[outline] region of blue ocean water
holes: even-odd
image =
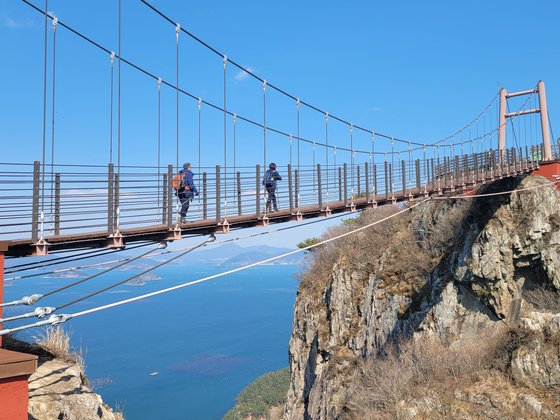
[[[111,407],[123,410],[127,419],[220,419],[234,403],[236,395],[249,383],[263,373],[285,367],[288,363],[288,348],[297,283],[295,274],[299,267],[290,265],[274,265],[257,267],[222,278],[72,320],[64,325],[71,332],[73,345],[81,347],[86,359],[86,373],[95,389]],[[164,267],[156,271],[160,279],[143,282],[136,286],[124,285],[65,309],[62,313],[70,313],[203,277],[227,269],[210,265],[189,263],[185,265]],[[18,298],[29,293],[42,293],[75,279],[36,278],[14,281],[5,288],[5,301]],[[94,280],[85,285],[67,290],[42,301],[42,305],[54,306],[132,274],[132,271],[115,271]],[[21,335],[25,339],[41,332],[37,328]],[[4,312],[6,316],[21,312],[12,310]]]

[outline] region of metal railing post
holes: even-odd
[[[455,182],[455,186],[458,186],[459,184],[459,179],[461,174],[460,171],[461,167],[460,166],[459,156],[457,155],[455,155],[454,160],[454,164]],[[465,174],[463,174],[463,184],[464,182],[464,178]]]
[[[60,173],[55,173],[55,188],[54,219],[54,233],[56,236],[60,235],[60,212],[61,202],[60,204],[61,195]]]
[[[113,228],[113,233],[115,230],[119,230],[120,226],[119,227],[120,221],[120,174],[116,173],[114,177],[115,178],[114,185],[114,205]]]
[[[373,193],[374,201],[376,201],[377,197],[378,190],[377,177],[377,164],[373,164]]]
[[[343,179],[344,199],[344,206],[347,206],[348,202],[348,194],[347,175],[347,165],[346,161],[343,165]]]
[[[34,161],[33,176],[33,181],[32,204],[32,241],[35,243],[38,239],[39,217],[39,211],[40,189],[40,161]]]
[[[339,201],[342,201],[343,199],[343,192],[342,173],[342,169],[339,165],[338,170],[338,179]]]
[[[255,176],[256,183],[256,214],[259,218],[261,213],[260,208],[260,196],[261,192],[260,175],[260,164],[256,164],[256,178]]]
[[[416,185],[418,194],[420,194],[421,190],[421,172],[420,159],[416,159]]]
[[[299,209],[300,205],[299,192],[300,194],[299,185],[299,170],[297,169],[296,168],[294,172],[295,176],[295,198],[294,196],[295,202],[295,208],[298,209]]]
[[[221,221],[221,192],[220,171],[220,165],[216,165],[215,170],[215,186],[216,186],[215,190],[216,194],[216,221],[219,222]]]
[[[238,215],[241,216],[242,214],[242,203],[241,184],[241,175],[240,171],[237,171],[236,177],[237,183],[237,197],[238,211]]]
[[[361,175],[360,166],[358,163],[357,168],[357,195],[360,196],[361,194]]]
[[[366,203],[369,203],[370,199],[369,177],[369,171],[368,162],[365,162],[364,165],[365,186],[365,193]]]
[[[162,187],[162,224],[165,225],[167,224],[167,209],[169,204],[168,201],[167,197],[168,185],[168,174],[164,172],[163,176]]]
[[[389,170],[388,163],[385,159],[384,166],[385,184],[385,198],[388,199],[389,197],[389,188],[390,190],[389,183]]]
[[[290,212],[293,212],[294,207],[293,204],[293,194],[292,175],[292,165],[288,163],[288,179],[289,199],[289,206]]]
[[[407,195],[406,192],[406,164],[405,160],[401,160],[402,181],[402,195],[403,197]]]
[[[323,210],[322,201],[322,186],[321,169],[321,165],[317,163],[317,169],[316,167],[317,173],[317,180],[318,196],[318,200],[319,210]]]
[[[114,229],[114,164],[109,162],[108,167],[108,172],[107,195],[107,230],[109,234],[113,233]]]
[[[207,176],[207,172],[203,172],[203,180],[202,178],[203,186],[203,220],[206,220],[208,217],[208,195],[207,191],[208,191],[207,187],[208,181]]]
[[[173,189],[172,185],[173,175],[173,165],[168,165],[167,178],[168,182],[167,183],[167,187],[166,191],[167,195],[167,224],[170,229],[173,225]]]

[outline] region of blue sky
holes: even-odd
[[[383,2],[378,1],[238,2],[188,2],[153,0],[152,4],[217,49],[293,95],[356,124],[402,138],[425,142],[437,141],[465,125],[486,106],[501,85],[513,90],[532,88],[539,79],[546,81],[551,120],[555,136],[560,135],[560,90],[559,69],[560,5],[557,1],[417,1]],[[109,152],[109,57],[60,27],[57,33],[57,68],[55,128],[56,162],[107,164]],[[0,45],[4,59],[0,70],[3,96],[1,137],[6,144],[14,145],[4,149],[2,161],[30,162],[41,157],[43,101],[43,17],[21,1],[0,0]],[[157,145],[157,83],[123,64],[121,84],[121,163],[155,165]],[[175,29],[137,0],[123,0],[122,56],[175,84]],[[49,11],[63,21],[111,50],[117,50],[117,2],[104,0],[72,2],[50,0]],[[182,34],[180,38],[180,87],[222,106],[222,60]],[[229,65],[227,71],[228,109],[262,122],[262,85]],[[203,106],[201,164],[209,166],[223,162],[223,115]],[[196,164],[198,149],[197,101],[180,97],[180,161],[188,160]],[[175,163],[175,93],[169,88],[162,88],[162,164]],[[253,165],[262,159],[262,130],[237,122],[237,165]],[[267,90],[267,125],[295,134],[295,102]],[[301,112],[301,136],[324,142],[325,129],[324,116],[303,108]],[[267,138],[268,156],[282,164],[289,163],[288,140],[270,133]],[[340,147],[349,145],[349,129],[329,120],[329,142]],[[47,128],[50,143],[52,31],[49,22],[49,56]],[[227,118],[228,164],[232,164],[233,123]],[[369,136],[354,132],[355,148],[369,149]],[[312,147],[304,145],[301,154],[308,160]],[[387,142],[379,139],[378,150],[387,150]],[[116,142],[116,95],[113,136]],[[497,119],[488,117],[484,124],[489,127]],[[43,9],[44,1],[32,1]]]

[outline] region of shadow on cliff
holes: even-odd
[[[449,268],[452,258],[456,258],[458,250],[466,239],[466,234],[472,226],[476,224],[477,232],[481,232],[492,218],[500,207],[510,202],[511,193],[487,197],[473,198],[465,213],[460,227],[448,249],[429,276],[428,280],[412,297],[412,302],[409,307],[396,323],[387,338],[385,345],[378,350],[383,353],[386,347],[398,344],[399,340],[410,338],[411,334],[416,331],[425,320],[431,309],[443,301],[442,292],[449,283],[453,281]],[[528,175],[522,175],[495,181],[489,184],[484,185],[475,192],[478,194],[489,194],[500,193],[518,188],[520,184]],[[462,294],[471,294],[473,299],[479,300],[468,288],[462,285],[457,285]],[[484,312],[495,320],[499,319],[491,310],[483,306],[488,310]],[[406,324],[406,328],[402,327]]]

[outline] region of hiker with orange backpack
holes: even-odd
[[[198,196],[199,194],[194,184],[194,176],[191,170],[192,168],[190,163],[184,163],[183,168],[173,179],[172,185],[181,204],[179,223],[186,223],[186,215],[190,205],[190,202],[194,196]]]

